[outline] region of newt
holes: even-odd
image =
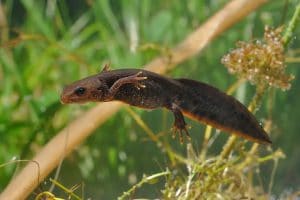
[[[179,132],[181,142],[184,133],[189,137],[184,115],[201,123],[207,124],[223,131],[235,134],[252,141],[264,144],[270,144],[272,143],[268,135],[250,111],[241,103],[233,97],[210,85],[197,81],[183,78],[175,79],[160,75],[156,73],[141,69],[127,69],[109,70],[107,65],[100,73],[75,82],[65,87],[61,95],[61,102],[64,104],[94,102],[105,102],[117,100],[130,105],[146,109],[166,108],[174,114],[175,121],[173,127],[175,132]]]

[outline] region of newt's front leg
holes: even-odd
[[[133,75],[126,77],[121,78],[118,80],[110,87],[109,92],[107,98],[108,101],[113,99],[115,95],[118,91],[121,86],[125,84],[134,84],[138,89],[147,87],[143,84],[139,82],[148,78],[145,76],[140,76],[142,73],[142,71],[139,72]]]
[[[172,104],[170,110],[173,112],[175,120],[174,123],[173,128],[174,134],[173,132],[173,137],[175,137],[175,135],[178,131],[179,132],[180,142],[183,143],[183,133],[184,131],[188,139],[190,139],[190,136],[187,129],[187,125],[184,119],[184,117],[177,104],[173,103]]]

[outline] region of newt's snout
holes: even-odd
[[[74,102],[72,100],[72,95],[73,97],[72,93],[74,92],[71,92],[75,89],[71,88],[69,87],[71,86],[65,86],[63,89],[63,90],[60,97],[60,101],[62,104],[66,104]]]
[[[67,97],[64,93],[63,91],[60,97],[60,101],[62,104],[66,104],[69,103],[69,102]]]
[[[66,104],[67,103],[66,99],[62,96],[61,95],[60,101],[62,104]]]

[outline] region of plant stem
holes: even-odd
[[[220,156],[222,160],[223,159],[229,158],[228,157],[230,153],[234,147],[237,137],[234,135],[232,135],[227,141],[223,148],[223,151],[222,151]]]
[[[208,143],[211,136],[212,130],[212,126],[207,125],[205,130],[204,139],[202,145],[201,153],[200,156],[200,160],[204,161],[206,159],[206,155],[208,148]]]
[[[136,189],[141,187],[144,183],[148,183],[151,182],[160,177],[163,176],[169,175],[171,172],[168,170],[163,172],[155,174],[154,174],[150,176],[146,177],[142,177],[144,178],[138,183],[129,189],[128,191],[124,192],[122,196],[118,197],[118,200],[123,200],[127,197],[131,195],[131,194],[135,192]]]
[[[75,192],[72,190],[67,188],[55,180],[50,178],[50,181],[58,187],[67,193],[69,194],[67,195],[69,195],[75,199],[80,200],[82,200],[80,197],[73,193]]]
[[[282,39],[284,46],[287,46],[291,39],[293,35],[293,33],[295,30],[295,29],[300,17],[300,3],[297,4],[299,5],[297,5],[294,13],[292,18],[289,23],[283,36]]]

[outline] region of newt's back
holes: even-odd
[[[129,104],[135,106],[141,107],[147,109],[153,109],[161,107],[167,107],[171,102],[175,93],[181,91],[181,84],[174,80],[149,71],[138,69],[122,69],[118,70],[114,70],[105,72],[99,74],[99,79],[104,79],[109,88],[118,80],[122,78],[134,75],[141,72],[141,76],[147,77],[147,79],[141,81],[137,84],[125,84],[120,87],[118,91],[114,96],[114,100],[118,100]],[[139,87],[141,85],[144,87]]]

